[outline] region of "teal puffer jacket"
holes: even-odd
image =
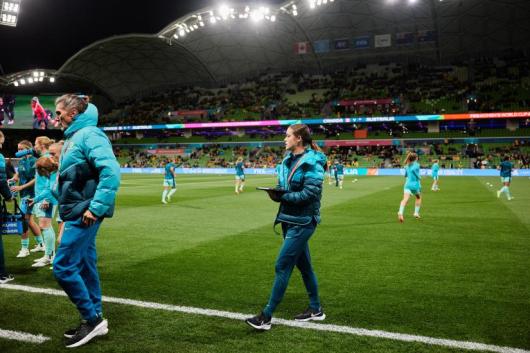
[[[320,202],[322,195],[322,186],[327,158],[323,153],[308,148],[301,157],[298,158],[291,153],[284,159],[279,170],[278,178],[279,182],[279,187],[288,191],[281,196],[280,207],[274,224],[285,223],[304,225],[309,225],[313,220],[320,224]]]
[[[79,219],[88,208],[96,217],[112,217],[114,208],[115,197],[120,184],[120,170],[119,165],[113,153],[111,144],[106,135],[97,127],[98,117],[98,110],[93,104],[89,104],[85,112],[76,116],[65,132],[66,140],[62,150],[59,172],[58,198],[59,202],[59,210],[61,218],[66,221]]]

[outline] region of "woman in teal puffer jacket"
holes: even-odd
[[[286,150],[290,152],[283,161],[278,172],[279,189],[283,190],[278,200],[281,204],[274,224],[281,224],[284,241],[275,264],[275,278],[270,298],[268,303],[260,314],[246,320],[247,324],[258,330],[269,330],[271,326],[271,319],[274,311],[283,298],[291,274],[295,265],[300,270],[310,301],[308,309],[294,318],[298,321],[325,320],[325,315],[322,309],[318,292],[317,280],[312,268],[308,242],[320,221],[320,203],[322,192],[322,187],[327,160],[325,156],[313,142],[309,128],[303,124],[295,124],[288,128],[284,139]]]

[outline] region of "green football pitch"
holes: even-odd
[[[403,177],[384,177],[346,178],[344,190],[325,184],[321,223],[310,242],[313,264],[319,281],[321,298],[327,317],[319,329],[276,324],[266,333],[255,332],[236,315],[232,318],[183,312],[190,308],[217,310],[237,314],[257,314],[267,301],[274,275],[274,262],[282,240],[271,227],[278,207],[256,186],[272,186],[275,178],[267,176],[248,176],[245,193],[235,195],[232,176],[178,176],[178,190],[170,204],[161,204],[162,176],[123,176],[114,218],[105,220],[98,235],[99,268],[104,296],[166,304],[149,308],[122,303],[104,303],[104,313],[109,321],[109,333],[78,349],[84,352],[462,352],[464,346],[450,347],[403,339],[408,335],[517,348],[522,352],[530,351],[530,179],[515,177],[511,189],[515,200],[497,199],[498,178],[448,177],[440,179],[440,192],[431,192],[428,177],[423,180],[424,198],[420,221],[412,218],[413,204],[407,206],[405,224],[398,223],[396,214],[402,194]],[[78,324],[77,310],[65,297],[24,291],[26,287],[59,289],[49,268],[35,269],[29,267],[37,255],[22,259],[15,258],[20,245],[18,237],[8,236],[4,240],[7,267],[16,279],[9,284],[27,287],[0,286],[0,329],[43,335],[50,340],[38,344],[0,338],[0,352],[55,352],[63,349],[62,332]],[[306,308],[308,301],[299,272],[295,268],[285,297],[274,317],[289,320]],[[372,331],[332,332],[337,326],[401,334],[394,339],[363,335]]]

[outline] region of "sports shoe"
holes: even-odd
[[[164,204],[165,204],[169,203],[165,200],[162,200],[163,205]]]
[[[8,123],[8,125],[10,125],[14,124],[14,120],[9,120]]]
[[[43,243],[39,244],[36,244],[33,249],[30,250],[31,253],[39,252],[43,252],[45,251],[45,247]]]
[[[52,260],[50,256],[46,256],[42,258],[41,257],[40,261],[35,262],[32,266],[32,267],[37,268],[48,266],[48,265],[52,264]]]
[[[402,223],[404,222],[404,218],[403,214],[398,213],[398,220],[401,224]]]
[[[508,200],[509,201],[513,200],[515,198],[513,197],[509,197]]]
[[[271,317],[267,317],[263,312],[258,315],[251,318],[246,319],[245,322],[252,327],[257,330],[270,330],[271,326]]]
[[[36,262],[42,261],[45,257],[46,259],[46,255],[43,255],[43,256],[32,261],[35,263]]]
[[[0,276],[0,284],[5,284],[15,279],[14,278],[12,275],[3,275],[5,276]]]
[[[81,324],[75,332],[73,336],[68,339],[65,345],[68,348],[73,348],[81,346],[87,343],[93,339],[98,336],[102,336],[108,333],[108,321],[100,317],[99,317],[95,323],[91,324],[88,322],[82,322]],[[65,336],[68,333],[72,333],[72,330],[70,330],[65,332]]]
[[[325,313],[323,311],[321,307],[317,310],[311,308],[307,308],[306,311],[294,317],[295,321],[300,321],[304,322],[311,321],[323,321],[326,317]]]
[[[26,257],[30,255],[30,251],[26,248],[21,248],[19,252],[16,257],[18,258],[22,258]]]
[[[501,192],[502,191],[497,191],[497,198],[500,198]]]
[[[418,213],[414,213],[413,215],[416,219],[420,219],[421,218],[419,214]]]
[[[81,324],[85,323],[87,322],[84,319],[82,322],[77,328],[70,329],[64,332],[63,336],[66,338],[72,338],[80,328]],[[108,327],[105,327],[101,332],[100,336],[105,335],[108,333]]]

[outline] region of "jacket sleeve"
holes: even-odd
[[[313,165],[309,165],[308,171],[305,171],[303,181],[303,189],[300,191],[289,192],[282,195],[281,201],[289,204],[298,205],[304,205],[309,204],[320,199],[322,191],[322,185],[324,172],[323,167],[319,164],[315,164]]]
[[[100,217],[104,216],[108,209],[113,206],[117,191],[120,184],[120,169],[116,159],[113,153],[111,144],[107,137],[99,130],[92,130],[84,137],[85,151],[90,165],[97,171],[99,179],[95,194],[88,208],[95,216]]]
[[[12,194],[7,183],[5,159],[1,153],[0,156],[0,193],[4,199],[9,200],[13,199],[12,198]]]
[[[35,195],[34,200],[33,198],[35,204],[42,201],[50,198],[51,194],[50,190],[49,189],[49,179],[46,179],[46,185],[43,186],[43,190],[37,195]]]

